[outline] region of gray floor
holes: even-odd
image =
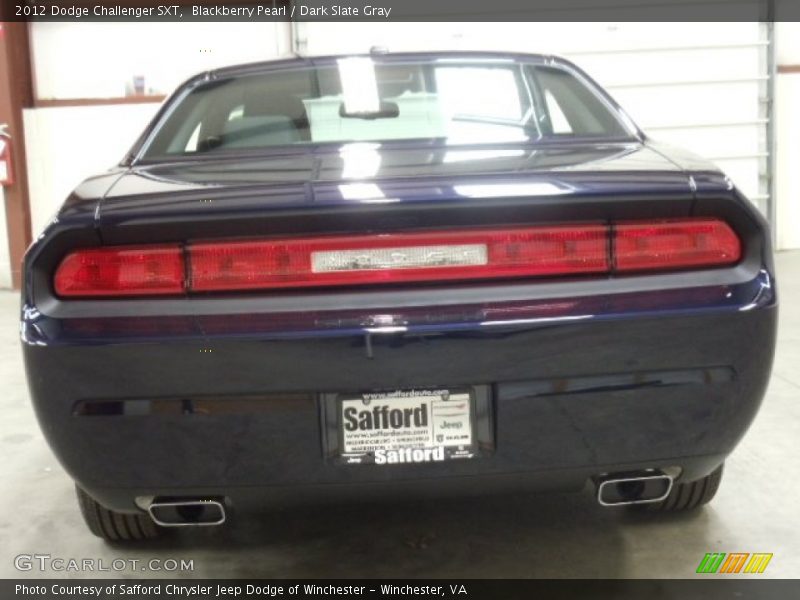
[[[647,517],[599,508],[589,495],[543,495],[375,506],[367,509],[344,506],[322,511],[299,512],[242,519],[226,529],[185,532],[171,540],[135,549],[108,546],[87,532],[76,508],[72,484],[51,454],[33,417],[24,378],[17,333],[17,294],[0,292],[0,375],[1,387],[0,471],[5,490],[0,499],[0,577],[35,575],[14,570],[14,557],[20,554],[46,554],[62,558],[125,559],[177,558],[194,560],[193,576],[220,577],[661,577],[690,578],[706,551],[775,553],[763,577],[794,577],[800,574],[800,527],[798,463],[798,424],[800,420],[800,251],[778,255],[781,307],[778,354],[767,399],[752,429],[729,460],[720,492],[712,505],[694,514]],[[125,571],[126,576],[159,576],[164,574]]]

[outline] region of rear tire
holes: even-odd
[[[147,513],[133,514],[116,512],[102,506],[84,491],[76,486],[78,501],[83,518],[90,531],[95,535],[109,542],[128,542],[139,541],[158,538],[162,533],[162,529],[155,524]]]
[[[674,484],[667,498],[660,502],[641,505],[651,511],[666,512],[692,510],[704,505],[711,501],[717,492],[722,478],[724,464],[720,465],[716,470],[704,478],[691,482]]]

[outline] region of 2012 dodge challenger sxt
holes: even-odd
[[[755,417],[769,377],[776,330],[777,300],[768,228],[757,210],[713,164],[652,142],[596,83],[571,63],[553,57],[482,53],[376,54],[360,56],[301,58],[221,69],[194,77],[169,98],[119,167],[81,183],[26,254],[21,329],[28,380],[37,417],[56,455],[77,484],[80,507],[91,532],[111,540],[151,538],[168,526],[221,524],[231,508],[291,504],[352,497],[464,494],[493,489],[579,489],[591,484],[601,505],[641,504],[663,510],[695,508],[715,496],[725,460]]]

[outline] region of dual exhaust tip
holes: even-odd
[[[224,501],[216,498],[202,499],[167,499],[163,500],[156,498],[147,507],[147,511],[154,522],[158,525],[164,527],[213,526],[222,525],[226,520],[226,513]]]
[[[596,478],[597,500],[602,507],[641,504],[661,502],[669,496],[674,482],[673,476],[656,469],[649,469],[641,472],[607,474]]]

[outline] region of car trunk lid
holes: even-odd
[[[282,235],[396,231],[431,228],[604,220],[619,218],[688,216],[693,196],[687,174],[661,154],[638,142],[610,143],[569,143],[451,148],[431,145],[383,147],[377,144],[355,143],[335,148],[311,147],[298,151],[246,157],[188,160],[133,167],[114,184],[102,201],[99,211],[100,231],[105,244],[135,243],[146,237],[148,241],[165,241]]]

